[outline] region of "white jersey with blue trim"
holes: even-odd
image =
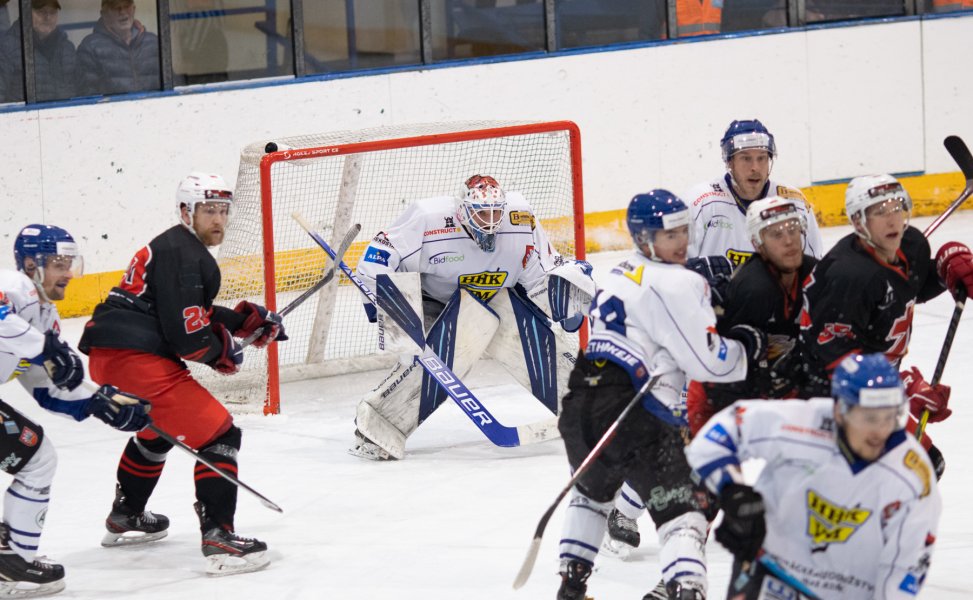
[[[747,359],[741,342],[721,337],[715,329],[716,318],[711,305],[709,286],[703,277],[679,264],[668,264],[650,260],[640,252],[634,252],[632,256],[620,263],[598,281],[598,286],[592,303],[590,336],[585,355],[590,360],[608,359],[627,370],[637,390],[652,375],[661,375],[651,394],[670,410],[679,410],[681,394],[688,378],[699,381],[730,382],[746,379]]]
[[[390,272],[420,272],[423,294],[445,303],[460,285],[482,300],[489,301],[500,289],[521,283],[527,291],[546,281],[547,272],[564,261],[550,243],[540,223],[521,193],[507,192],[507,214],[496,235],[496,244],[493,252],[484,252],[461,226],[456,214],[456,199],[448,196],[430,198],[416,201],[386,230],[375,236],[366,249],[357,267],[357,273],[372,290],[378,274]]]
[[[727,257],[734,266],[742,265],[755,251],[746,227],[746,209],[749,204],[740,200],[732,190],[729,180],[729,173],[713,180],[695,185],[683,198],[690,210],[692,232],[689,250],[689,257],[721,255]],[[823,255],[824,247],[814,210],[799,189],[770,181],[762,198],[775,195],[795,202],[799,211],[804,215],[807,225],[804,248],[804,253],[819,258]]]
[[[730,480],[725,470],[753,457],[767,461],[754,487],[763,496],[768,531],[762,548],[822,599],[848,600],[882,598],[887,600],[913,598],[919,591],[929,565],[941,511],[941,501],[932,464],[918,442],[903,430],[892,433],[883,455],[875,461],[849,460],[838,447],[833,399],[816,397],[808,401],[740,401],[714,416],[685,450],[690,464],[714,491]]]
[[[58,311],[53,303],[41,301],[34,283],[21,272],[0,269],[0,294],[3,298],[0,309],[5,315],[0,321],[0,381],[9,381],[16,378],[40,405],[53,412],[70,416],[79,421],[87,417],[85,410],[86,402],[92,395],[80,387],[72,391],[58,389],[52,382],[43,366],[44,333],[49,330],[60,331],[60,323]]]

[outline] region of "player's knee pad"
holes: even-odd
[[[560,543],[560,559],[565,560],[578,560],[589,564],[593,564],[605,533],[608,514],[612,508],[610,500],[603,502],[594,500],[576,486],[572,491],[571,498],[566,512],[563,533]]]
[[[706,586],[706,567],[705,548],[708,522],[701,512],[690,511],[680,515],[658,527],[660,546],[659,555],[663,578],[667,583],[676,580],[695,589],[701,589],[705,598]]]
[[[538,306],[512,289],[505,289],[496,295],[490,305],[500,319],[500,326],[487,351],[488,355],[500,362],[513,377],[554,413],[558,413],[558,401],[567,389],[567,379],[575,363],[576,346],[571,341],[569,336],[559,335],[551,328],[548,318]]]

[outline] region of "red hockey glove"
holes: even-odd
[[[257,332],[257,337],[253,340],[252,345],[258,348],[262,348],[272,341],[284,341],[288,339],[284,331],[281,316],[274,312],[268,310],[264,307],[248,301],[241,301],[233,310],[246,317],[240,328],[233,332],[234,337],[247,338]]]
[[[936,266],[939,277],[954,296],[957,297],[961,289],[967,298],[973,296],[973,254],[967,246],[958,242],[948,242],[939,249],[936,256]]]
[[[951,415],[952,411],[948,407],[951,388],[940,383],[933,386],[926,382],[917,367],[912,367],[911,369],[900,373],[910,405],[910,412],[917,420],[921,419],[923,410],[928,410],[930,414],[928,421],[933,423],[943,421]]]
[[[211,321],[211,327],[213,334],[219,338],[222,343],[222,350],[219,356],[207,364],[212,368],[225,375],[232,375],[239,371],[244,359],[242,346],[234,340],[230,333],[222,323],[215,321]]]

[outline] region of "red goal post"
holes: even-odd
[[[584,258],[584,231],[580,131],[572,121],[552,122],[468,122],[389,127],[284,138],[253,143],[242,150],[232,219],[218,255],[224,282],[217,303],[231,307],[242,298],[260,302],[272,310],[281,308],[320,279],[328,263],[324,254],[289,216],[298,211],[335,245],[354,222],[363,227],[344,259],[354,269],[368,241],[416,199],[458,193],[467,177],[476,173],[493,175],[506,190],[524,193],[556,248],[566,256]],[[247,348],[242,372],[229,378],[195,370],[205,386],[224,401],[269,415],[280,412],[280,384],[285,381],[314,378],[392,366],[397,357],[378,353],[376,328],[366,320],[358,292],[342,274],[284,319],[289,341],[260,350]],[[266,153],[270,141],[277,145],[277,151]]]

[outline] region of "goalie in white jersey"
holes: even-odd
[[[684,267],[690,235],[688,210],[682,201],[664,189],[634,196],[628,207],[627,220],[637,251],[600,280],[591,307],[591,338],[570,377],[559,425],[572,469],[577,469],[633,397],[653,375],[660,377],[641,402],[619,425],[616,436],[576,484],[567,513],[560,548],[562,582],[557,600],[583,600],[615,494],[626,479],[645,500],[662,542],[659,555],[667,596],[673,600],[704,600],[707,586],[704,549],[710,500],[703,489],[692,482],[683,450],[684,419],[673,414],[687,379],[729,382],[743,380],[764,357],[765,337],[752,327],[739,324],[724,338],[717,333],[708,284],[700,275]]]
[[[59,315],[53,301],[64,299],[66,287],[82,270],[82,258],[72,237],[62,228],[44,225],[28,225],[15,238],[14,253],[18,271],[0,270],[0,383],[17,379],[28,393],[45,409],[80,421],[92,415],[123,431],[138,431],[151,422],[140,399],[122,394],[110,386],[101,386],[98,395],[79,387],[84,377],[84,367],[77,353],[59,338]],[[14,477],[3,499],[3,520],[0,524],[0,596],[21,598],[52,594],[64,589],[64,568],[53,562],[35,559],[45,519],[57,462],[56,450],[41,426],[1,399],[0,470]]]
[[[481,356],[492,356],[554,414],[577,348],[552,332],[545,310],[568,331],[577,331],[584,318],[577,310],[567,315],[570,285],[546,285],[550,272],[562,273],[588,290],[583,296],[586,304],[595,286],[590,279],[591,266],[582,261],[565,260],[554,248],[525,198],[518,192],[505,193],[494,177],[475,175],[468,179],[460,196],[439,196],[416,201],[387,229],[374,237],[357,266],[357,275],[374,290],[377,275],[388,274],[425,319],[428,345],[462,378]],[[396,348],[396,328],[390,319],[380,319],[386,349],[400,352],[404,358],[386,379],[357,405],[355,446],[349,451],[356,456],[375,460],[402,459],[407,437],[446,399],[446,395],[411,357],[417,352],[408,340]],[[365,308],[371,322],[378,318],[376,307],[366,302]]]
[[[799,189],[770,180],[771,168],[777,153],[774,137],[759,120],[736,120],[731,123],[720,142],[723,160],[728,171],[716,179],[695,185],[685,196],[690,207],[693,232],[689,253],[690,257],[725,256],[734,267],[742,265],[754,252],[746,224],[746,211],[752,202],[775,195],[793,201],[807,224],[804,253],[820,259],[824,249],[815,213]]]
[[[912,599],[919,593],[929,567],[942,506],[933,466],[920,444],[904,430],[907,403],[899,373],[882,354],[846,356],[835,370],[831,385],[831,398],[814,398],[806,402],[778,401],[739,401],[714,416],[687,447],[687,459],[706,485],[720,496],[724,518],[715,535],[735,556],[728,598],[755,600],[759,598],[798,598],[792,590],[782,595],[764,596],[769,591],[788,587],[761,562],[770,559],[806,587],[821,600]],[[744,484],[738,464],[750,458],[762,458],[767,462],[753,487]]]

